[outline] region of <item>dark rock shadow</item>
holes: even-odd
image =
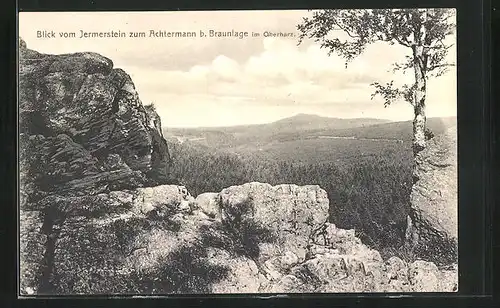
[[[55,241],[56,252],[53,253],[56,262],[52,271],[48,277],[50,284],[45,289],[40,288],[40,294],[56,295],[70,295],[76,292],[83,294],[101,294],[126,292],[127,289],[124,285],[127,278],[122,276],[118,271],[121,266],[122,256],[129,254],[131,249],[131,244],[145,226],[145,219],[133,218],[126,221],[117,220],[108,225],[102,226],[93,225],[85,222],[66,222],[64,226],[58,225],[62,229]]]
[[[211,293],[212,285],[227,278],[230,271],[229,266],[210,263],[207,250],[214,248],[225,250],[234,256],[244,256],[254,260],[258,259],[260,253],[259,244],[264,242],[271,243],[275,241],[276,237],[272,231],[254,221],[250,215],[246,216],[253,207],[250,199],[240,204],[234,207],[235,211],[231,212],[233,219],[229,222],[218,222],[200,227],[198,241],[191,245],[183,245],[160,261],[161,265],[154,274],[145,277],[130,279],[136,281],[135,284],[140,286],[141,293],[154,294],[198,294]]]
[[[180,231],[182,226],[180,222],[173,219],[172,220],[172,216],[177,212],[176,209],[167,207],[160,211],[151,211],[147,216],[147,223],[145,229],[149,231],[154,228],[157,229],[161,229],[176,232]]]
[[[212,284],[226,278],[229,272],[229,267],[220,265],[216,265],[208,263],[206,248],[197,245],[189,247],[182,247],[178,250],[172,253],[165,264],[160,270],[160,277],[164,278],[168,284],[164,290],[170,293],[210,293]]]
[[[435,263],[439,267],[437,268],[445,269],[453,264],[458,263],[458,245],[456,241],[439,235],[433,236],[428,236],[428,243],[425,244],[419,243],[413,248],[413,253],[421,259]]]
[[[254,209],[251,198],[232,207],[226,207],[227,216],[232,218],[218,222],[211,226],[205,226],[201,228],[201,242],[206,246],[223,249],[238,256],[245,256],[254,260],[258,258],[260,254],[259,243],[272,243],[276,241],[277,237],[272,230],[265,227],[253,220],[250,214]]]
[[[212,226],[205,226],[201,228],[201,241],[204,246],[217,248],[225,250],[236,256],[244,256],[253,259],[257,259],[260,254],[259,243],[271,243],[275,241],[276,237],[271,230],[261,226],[252,221],[244,220],[239,223],[236,228],[232,228],[227,224],[218,222]]]
[[[191,246],[182,246],[170,254],[160,261],[162,265],[153,273],[147,276],[141,276],[135,272],[128,280],[132,287],[131,289],[140,289],[139,292],[145,294],[202,294],[211,293],[211,286],[227,277],[230,270],[228,266],[212,264],[209,261],[206,247],[196,244]]]
[[[304,284],[313,286],[315,290],[316,289],[320,288],[323,283],[319,277],[317,277],[317,275],[313,273],[309,267],[303,265],[303,266],[298,267],[293,273],[293,275],[303,282]]]

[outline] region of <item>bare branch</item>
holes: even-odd
[[[341,24],[342,23],[335,21],[337,20],[333,20],[333,23],[339,28],[337,29],[332,29],[335,30],[342,31],[348,35],[350,37],[356,39],[361,39],[363,38],[359,35],[352,34],[350,30],[346,27]]]
[[[454,44],[449,45],[445,45],[443,44],[439,46],[435,45],[434,46],[426,45],[422,45],[424,48],[429,49],[448,49],[454,46]]]
[[[396,36],[393,38],[400,44],[407,47],[411,47],[412,46],[411,43],[407,40],[403,38],[399,38]]]
[[[428,71],[433,71],[434,69],[446,67],[452,67],[457,66],[453,63],[444,63],[446,64],[441,64],[432,66],[428,68]]]
[[[401,63],[396,63],[392,64],[393,67],[391,71],[394,73],[394,72],[399,71],[403,71],[404,74],[406,70],[407,70],[414,67],[414,65],[413,58],[410,56],[405,56],[406,60],[405,62]]]

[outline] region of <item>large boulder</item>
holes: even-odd
[[[272,263],[274,259],[282,256],[284,251],[294,255],[297,260],[304,260],[312,237],[328,220],[328,211],[329,203],[326,191],[315,185],[300,186],[288,184],[273,186],[262,183],[254,182],[227,188],[221,191],[219,203],[222,222],[247,237],[245,241],[249,244],[255,240],[255,251],[248,251],[251,256],[263,264]],[[282,271],[289,270],[283,267]]]
[[[111,154],[119,159],[122,167],[128,171],[137,171],[144,175],[149,184],[163,184],[168,177],[168,168],[170,157],[166,143],[163,137],[159,117],[153,109],[143,106],[130,76],[121,69],[114,69],[112,60],[95,53],[81,53],[58,55],[46,55],[24,48],[25,44],[21,44],[19,70],[19,78],[20,134],[28,136],[21,141],[20,147],[25,150],[35,146],[34,153],[43,157],[30,159],[34,165],[45,165],[56,173],[81,173],[88,168],[88,173],[103,171],[91,166],[79,166],[83,164],[90,165],[104,164]],[[83,177],[87,174],[64,174],[59,178],[45,180],[56,185],[55,181],[67,183],[69,178]],[[66,172],[54,170],[63,168],[71,169]],[[41,135],[36,141],[30,137]],[[42,186],[43,191],[48,189]]]
[[[426,148],[417,155],[416,162],[416,181],[412,188],[411,197],[411,206],[406,235],[408,244],[412,246],[417,256],[426,260],[435,262],[441,265],[457,263],[458,255],[458,193],[457,184],[458,180],[457,173],[457,126],[450,128],[444,133],[433,138],[429,141]]]
[[[74,197],[52,196],[46,198],[43,203],[51,206],[49,211],[45,209],[45,220],[41,222],[37,211],[24,211],[22,218],[22,257],[21,270],[23,274],[21,287],[24,294],[32,289],[39,294],[76,294],[139,292],[148,292],[148,286],[135,278],[146,279],[143,275],[152,269],[157,269],[158,258],[167,256],[180,245],[188,245],[197,240],[197,225],[204,225],[202,220],[195,222],[184,219],[183,202],[190,200],[183,187],[171,185],[116,191],[94,195]]]
[[[307,259],[294,266],[283,276],[273,283],[268,285],[267,291],[273,293],[337,293],[368,292],[372,293],[385,292],[452,292],[457,291],[458,285],[457,269],[449,270],[439,270],[434,263],[418,260],[412,263],[408,263],[396,257],[392,257],[384,261],[378,252],[367,247],[354,234],[354,230],[337,229],[333,224],[327,224],[327,228],[321,238],[317,238],[310,251]]]
[[[364,245],[353,230],[340,229],[324,220],[327,215],[323,191],[316,186],[270,185],[258,183],[249,183],[225,189],[214,197],[222,215],[214,218],[200,213],[198,204],[182,186],[166,185],[67,198],[51,197],[52,211],[46,213],[43,222],[33,209],[30,217],[22,216],[23,220],[30,222],[30,228],[25,225],[21,232],[23,240],[22,250],[26,255],[22,262],[22,293],[27,294],[102,294],[250,293],[387,292],[456,291],[456,271],[441,271],[432,263],[424,261],[407,263],[398,258],[383,260],[378,252]],[[294,212],[289,208],[292,203],[303,218],[295,218],[296,224],[287,218]],[[192,202],[192,211],[185,211],[183,202]],[[31,254],[28,249],[33,249],[37,254]]]
[[[147,184],[147,179],[141,171],[131,169],[118,154],[108,154],[107,156],[98,158],[80,144],[76,143],[72,137],[62,134],[52,137],[46,137],[42,135],[30,135],[22,134],[20,140],[20,157],[23,165],[21,175],[21,188],[27,203],[23,205],[22,210],[38,206],[36,202],[46,196],[54,194],[73,196],[83,196],[96,194],[111,190],[135,188]]]
[[[135,207],[130,201],[132,197],[127,191],[147,186],[167,184],[170,160],[167,144],[162,134],[160,118],[155,110],[143,105],[128,74],[120,69],[115,69],[111,60],[99,54],[88,52],[58,55],[47,55],[28,49],[26,43],[20,38],[19,46],[20,202],[20,256],[21,290],[28,294],[43,290],[49,290],[55,262],[57,266],[57,247],[60,235],[66,236],[75,217],[98,220],[105,215],[123,215]],[[146,197],[152,192],[136,190],[134,194]],[[151,203],[141,202],[143,209],[156,208]],[[182,206],[189,200],[183,200]]]

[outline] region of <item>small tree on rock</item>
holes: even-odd
[[[446,38],[454,33],[455,25],[452,18],[456,12],[452,9],[369,9],[365,10],[325,10],[315,11],[311,18],[304,18],[302,23],[297,26],[300,32],[299,45],[305,37],[319,42],[321,47],[328,49],[328,54],[336,53],[345,59],[347,64],[362,53],[368,45],[378,42],[385,42],[392,45],[398,44],[407,48],[409,52],[404,63],[394,63],[394,71],[414,70],[414,82],[398,88],[394,84],[394,79],[385,84],[378,82],[370,84],[375,87],[372,99],[379,94],[383,99],[385,107],[398,100],[405,100],[413,106],[413,152],[415,159],[413,174],[413,182],[418,180],[417,171],[418,165],[417,155],[426,147],[426,140],[433,138],[426,128],[426,102],[427,82],[430,77],[438,77],[444,74],[453,63],[448,63],[446,59],[448,53],[453,44],[446,44]],[[407,221],[406,235],[407,243],[414,247],[417,240],[412,229],[412,218],[414,213],[410,212]],[[340,31],[346,34],[347,39],[343,40],[330,35],[333,31]]]
[[[314,11],[311,18],[304,18],[297,28],[300,32],[299,45],[305,37],[321,43],[321,48],[328,48],[328,54],[336,53],[346,59],[346,65],[365,50],[366,46],[376,42],[385,42],[392,45],[397,44],[407,47],[409,52],[404,63],[394,63],[394,71],[413,69],[415,78],[413,84],[396,87],[393,81],[383,84],[377,82],[371,83],[375,88],[372,99],[379,94],[383,99],[385,107],[398,100],[404,99],[411,104],[414,110],[413,125],[413,152],[415,156],[425,148],[426,139],[426,92],[427,80],[431,77],[438,77],[444,74],[453,63],[446,63],[446,57],[453,44],[445,44],[446,38],[454,33],[455,25],[451,18],[455,15],[455,9],[406,9],[324,10]],[[344,40],[329,36],[333,31],[341,31],[347,34],[348,39]]]

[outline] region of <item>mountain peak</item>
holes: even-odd
[[[321,116],[320,115],[312,114],[311,114],[303,113],[299,113],[289,118],[325,118]]]
[[[319,117],[319,115],[304,113],[299,113],[295,115],[295,117],[308,116],[314,116]]]
[[[284,122],[309,121],[316,121],[321,119],[325,119],[331,120],[335,118],[324,117],[319,115],[313,114],[299,113],[290,117],[284,118],[277,121],[275,122]]]

